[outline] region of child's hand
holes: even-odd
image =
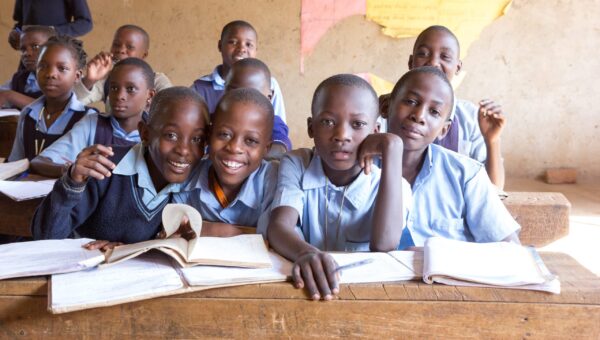
[[[335,270],[337,268],[337,264],[331,255],[320,251],[307,253],[301,256],[295,261],[292,271],[292,275],[295,287],[300,288],[305,287],[313,300],[319,300],[322,296],[324,300],[330,300],[339,293],[339,289],[338,285],[339,275]]]
[[[391,93],[387,94],[384,94],[380,96],[379,97],[379,111],[380,115],[384,116],[386,115],[389,108],[390,103],[391,99]]]
[[[366,137],[359,147],[358,159],[360,167],[364,169],[366,175],[370,174],[374,157],[382,157],[387,151],[403,153],[403,144],[401,138],[391,133],[378,133],[376,134],[372,134]]]
[[[113,155],[112,147],[96,144],[82,150],[77,157],[76,161],[74,163],[70,168],[69,176],[75,183],[83,183],[90,177],[102,180],[106,177],[111,177],[111,172],[116,166],[113,162],[108,159],[108,157]]]
[[[479,102],[480,108],[479,106],[478,116],[479,126],[483,137],[487,144],[489,144],[498,141],[506,122],[506,118],[503,114],[501,106],[490,99],[485,99]]]
[[[110,249],[111,249],[124,244],[121,242],[112,242],[104,240],[96,240],[83,245],[84,248],[88,250],[94,250],[99,249],[102,251],[106,251]]]
[[[6,104],[10,104],[9,98],[11,90],[0,90],[0,108],[6,105]]]
[[[179,237],[183,238],[189,241],[190,240],[195,238],[198,236],[192,228],[188,217],[184,215],[181,221],[179,228],[171,235],[168,238],[172,238]],[[166,232],[164,228],[157,234],[156,238],[161,239],[167,238],[167,237]]]
[[[101,52],[89,61],[86,67],[86,81],[92,84],[100,80],[105,78],[113,67],[111,54],[106,52]]]

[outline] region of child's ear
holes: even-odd
[[[150,51],[146,50],[143,55],[141,59],[144,59],[148,56],[149,52]]]
[[[218,47],[217,45],[219,53],[223,52],[222,51],[221,42],[221,40],[218,41]]]
[[[458,75],[460,72],[462,68],[462,60],[459,60],[457,65],[457,69],[456,70],[455,75]]]
[[[149,137],[150,132],[148,127],[146,123],[142,120],[140,120],[138,124],[138,130],[142,144],[145,146],[149,145],[150,135]]]
[[[381,129],[381,124],[377,119],[375,123],[374,132],[372,133],[379,133]]]
[[[83,71],[82,69],[78,69],[76,72],[76,82],[82,81],[81,80],[83,75]]]
[[[312,140],[313,136],[312,117],[308,117],[307,120],[307,131],[310,139],[311,138]]]
[[[447,120],[444,124],[440,133],[437,138],[438,139],[440,140],[444,138],[448,132],[449,132],[450,128],[452,122],[449,120]]]
[[[413,60],[413,56],[412,53],[409,57],[408,62],[408,68],[409,70],[412,69]]]
[[[272,99],[274,96],[274,90],[271,89],[270,92],[271,93],[267,96],[270,101],[272,101]]]

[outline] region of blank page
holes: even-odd
[[[338,264],[340,266],[368,259],[373,259],[373,262],[359,266],[342,270],[340,283],[361,283],[380,282],[403,281],[418,278],[412,269],[400,263],[387,253],[367,252],[359,252],[355,253],[330,253]]]

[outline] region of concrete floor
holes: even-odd
[[[543,251],[554,251],[567,253],[592,272],[600,276],[600,180],[588,180],[575,184],[551,185],[538,180],[518,178],[509,178],[506,183],[505,191],[521,191],[562,192],[572,204],[572,208],[570,216],[570,231],[568,236],[539,249]]]

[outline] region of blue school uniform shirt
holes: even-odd
[[[68,102],[63,111],[53,123],[50,127],[47,127],[44,119],[39,115],[45,104],[45,96],[42,96],[24,108],[21,112],[17,126],[16,134],[11,153],[8,158],[8,161],[14,161],[26,158],[24,143],[23,128],[25,117],[29,116],[36,122],[36,126],[39,131],[43,133],[54,134],[63,134],[64,130],[71,119],[75,111],[85,111],[86,109],[82,103],[78,101],[76,96],[72,93]],[[87,110],[87,114],[95,112],[95,110],[91,108]]]
[[[381,170],[373,165],[371,174],[367,175],[362,171],[355,180],[346,187],[337,187],[328,180],[324,172],[320,157],[312,149],[297,149],[284,155],[280,164],[277,190],[273,200],[272,209],[283,206],[293,207],[298,213],[299,217],[297,228],[307,242],[321,250],[338,251],[369,251],[369,246],[375,201],[378,194]],[[410,204],[410,185],[403,179],[404,218],[407,216],[407,208]],[[266,225],[261,224],[258,231],[266,235]],[[327,237],[325,237],[325,228],[327,218]],[[404,220],[397,223],[404,224]]]
[[[36,76],[34,72],[30,72],[27,77],[24,88],[24,92],[27,93],[33,93],[40,92],[41,90],[37,81]],[[0,86],[0,90],[4,91],[5,90],[11,90],[13,89],[12,80],[12,78],[5,83],[1,85]]]
[[[192,206],[198,210],[205,221],[220,222],[243,226],[255,227],[260,223],[268,223],[269,209],[275,190],[277,182],[278,162],[270,162],[263,160],[258,169],[251,173],[243,184],[236,198],[225,208],[221,207],[210,186],[208,173],[212,163],[209,158],[204,158],[184,186],[180,194],[174,194],[174,202],[179,203],[184,203]]]
[[[74,162],[77,156],[81,150],[95,143],[96,132],[98,123],[98,114],[95,113],[87,115],[74,125],[73,128],[47,148],[42,151],[39,156],[48,158],[57,164],[64,164],[67,160]],[[110,115],[109,118],[113,133],[113,136],[125,140],[137,143],[141,142],[140,136],[138,130],[127,133],[120,125],[114,116]]]
[[[467,157],[448,150],[440,146],[431,144],[427,149],[422,167],[412,186],[413,203],[409,213],[406,227],[403,232],[399,249],[403,249],[409,246],[423,246],[426,239],[433,236],[439,236],[451,239],[475,242],[490,242],[501,241],[511,234],[520,230],[519,224],[515,221],[501,201],[482,164]]]
[[[478,106],[466,100],[455,98],[453,110],[451,116],[452,121],[454,122],[454,117],[458,116],[459,131],[458,142],[458,148],[457,152],[467,156],[482,163],[485,163],[487,159],[487,151],[485,143],[479,127],[478,116]]]

